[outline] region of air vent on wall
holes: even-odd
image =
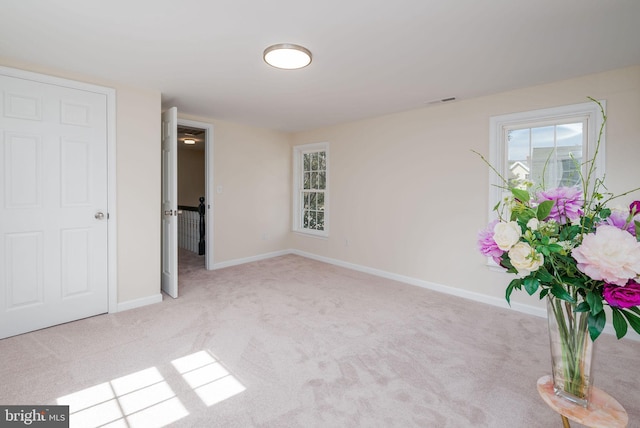
[[[456,97],[448,97],[446,98],[445,98],[429,101],[425,103],[429,105],[438,104],[454,101],[456,100]]]

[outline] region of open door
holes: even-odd
[[[174,298],[178,298],[178,271],[177,248],[177,108],[173,107],[162,114],[162,233],[162,271],[161,288],[165,293]]]

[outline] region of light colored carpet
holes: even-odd
[[[561,427],[560,418],[538,397],[536,379],[550,372],[546,320],[438,293],[291,255],[209,272],[201,268],[202,258],[182,252],[180,262],[180,298],[116,314],[99,316],[18,336],[0,341],[0,404],[71,404],[73,427],[107,426],[140,427],[167,426],[188,427]],[[595,385],[616,398],[629,411],[630,427],[640,427],[640,343],[605,335],[598,340],[595,359]]]

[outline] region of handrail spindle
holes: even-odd
[[[198,255],[205,255],[205,214],[206,208],[204,203],[205,197],[200,197],[199,199],[200,203],[198,208],[199,216],[199,250]]]

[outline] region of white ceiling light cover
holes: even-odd
[[[282,69],[297,69],[305,67],[311,63],[312,59],[311,51],[301,46],[293,44],[284,43],[271,46],[264,50],[263,57],[265,62],[274,67]]]

